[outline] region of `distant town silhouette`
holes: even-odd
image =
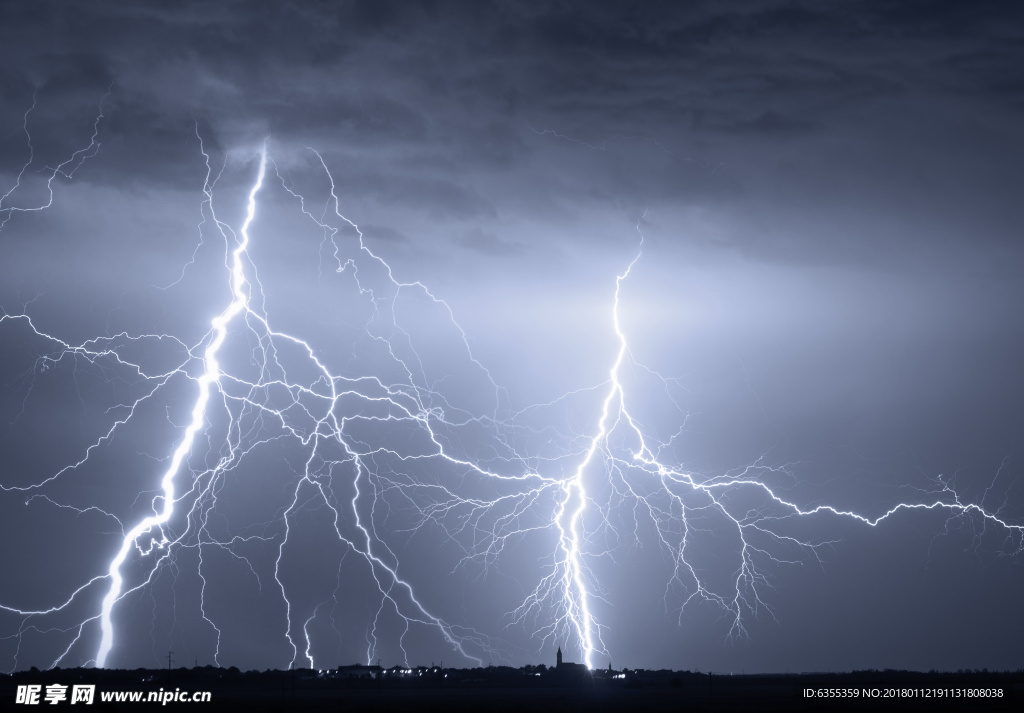
[[[95,690],[95,710],[139,710],[137,701],[171,700],[160,707],[196,709],[193,694],[204,694],[214,710],[263,711],[440,711],[484,710],[501,712],[702,710],[707,711],[763,710],[768,711],[814,710],[985,711],[1019,710],[1024,696],[1024,672],[967,671],[949,672],[865,671],[844,673],[762,674],[743,675],[686,671],[605,668],[588,669],[582,664],[564,661],[559,647],[554,665],[490,666],[466,669],[419,665],[350,664],[327,669],[242,671],[235,667],[212,667],[120,670],[83,668],[22,671],[0,676],[0,709],[19,709],[30,693],[38,704],[48,692],[87,688]]]

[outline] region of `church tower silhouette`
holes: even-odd
[[[560,647],[557,649],[556,660],[557,664],[556,665],[557,668],[561,668],[563,662],[562,653]]]

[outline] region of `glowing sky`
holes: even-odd
[[[219,477],[202,526],[180,519],[169,534],[187,534],[147,587],[145,557],[132,557],[125,575],[136,589],[114,608],[110,666],[158,666],[171,648],[181,664],[214,662],[244,668],[383,663],[550,663],[559,644],[570,661],[584,648],[555,600],[518,610],[553,569],[559,550],[558,486],[530,498],[529,487],[568,482],[583,462],[593,501],[581,525],[588,600],[602,642],[592,664],[746,672],[853,668],[1020,668],[1024,586],[1020,531],[959,510],[901,511],[876,527],[822,512],[796,521],[740,488],[727,500],[730,513],[758,513],[777,535],[770,551],[782,563],[759,560],[761,603],[744,612],[740,636],[728,606],[689,598],[692,581],[676,578],[682,520],[647,486],[657,517],[610,474],[638,448],[627,427],[588,460],[620,347],[612,312],[618,284],[620,328],[630,347],[616,377],[659,460],[703,483],[759,481],[805,511],[823,504],[877,518],[899,503],[953,502],[950,492],[1010,524],[1024,526],[1024,17],[1008,3],[7,3],[0,12],[0,309],[30,317],[35,329],[71,345],[115,346],[122,364],[111,358],[55,357],[60,345],[33,332],[24,318],[0,323],[0,670],[90,662],[101,640],[96,618],[106,583],[85,590],[57,615],[17,615],[51,607],[104,575],[127,531],[151,510],[162,478],[190,425],[211,321],[232,303],[230,253],[241,233],[265,138],[270,165],[256,202],[244,269],[262,287],[254,314],[308,344],[325,369],[406,389],[389,408],[367,380],[337,411],[362,415],[345,434],[368,455],[362,482],[339,444],[311,452],[244,407],[240,380],[224,388],[236,400],[237,443],[264,442]],[[223,370],[251,383],[285,376],[324,395],[318,366],[299,343],[277,338],[279,372],[253,367],[269,343],[267,325],[236,323],[218,357]],[[740,544],[735,526],[691,499],[689,560],[712,592],[730,592]],[[212,412],[189,453],[195,473],[232,456],[228,407]],[[283,387],[260,387],[259,403],[292,405],[288,425],[313,432],[322,414],[316,397],[291,398]],[[133,377],[126,360],[153,375],[181,368],[113,437],[87,450],[158,382]],[[364,526],[374,527],[375,569],[359,545]],[[395,568],[417,600],[399,585],[382,585],[382,567]],[[330,495],[300,481],[312,462]],[[437,457],[423,422],[457,462]],[[437,421],[394,418],[402,406]],[[177,489],[214,481],[185,474]]]

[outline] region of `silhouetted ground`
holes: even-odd
[[[673,671],[559,672],[541,667],[466,669],[425,668],[379,672],[371,667],[342,676],[338,671],[240,672],[236,669],[209,668],[119,671],[88,669],[33,670],[0,677],[0,711],[65,708],[101,711],[138,711],[155,708],[230,711],[400,711],[404,713],[481,711],[542,713],[548,711],[574,712],[631,711],[878,711],[995,711],[1024,709],[1024,672],[1004,673],[977,672],[925,673],[887,671],[838,674],[718,675]],[[142,695],[210,691],[210,702],[103,701],[103,693],[138,692]],[[96,686],[93,705],[69,702],[74,685]],[[18,704],[19,687],[38,686],[38,705]],[[44,698],[55,684],[65,686],[67,699],[51,706]],[[23,698],[30,689],[21,688]]]

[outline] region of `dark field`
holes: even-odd
[[[19,686],[39,686],[39,705],[50,709],[44,695],[54,683],[68,687],[68,700],[73,685],[95,685],[95,699],[92,706],[61,700],[53,708],[137,711],[160,708],[255,711],[528,711],[746,711],[820,710],[981,711],[1021,710],[1024,673],[962,672],[958,673],[860,672],[841,674],[725,675],[662,671],[628,671],[625,678],[610,679],[604,670],[569,678],[550,671],[538,674],[505,668],[428,670],[403,676],[386,673],[381,679],[344,679],[305,670],[242,673],[232,669],[201,669],[113,671],[78,669],[22,672],[0,678],[0,710],[29,710],[36,707],[18,703]],[[187,693],[210,691],[210,702],[102,701],[102,693],[123,692],[162,693],[178,691]]]

